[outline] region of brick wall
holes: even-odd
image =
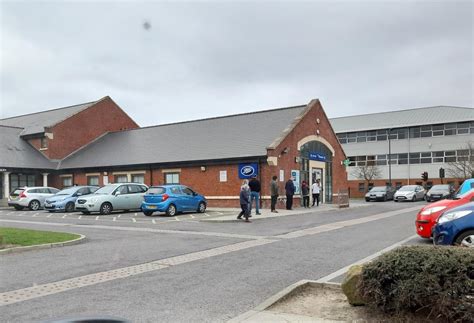
[[[78,149],[84,146],[106,132],[117,131],[124,129],[130,129],[139,127],[110,97],[106,97],[92,106],[74,115],[49,129],[47,131],[53,133],[53,139],[48,139],[48,149],[42,151],[46,156],[52,159],[61,159]],[[40,139],[36,138],[28,141],[39,150],[40,144]]]

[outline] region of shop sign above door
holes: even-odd
[[[239,178],[242,179],[248,179],[258,175],[258,164],[256,163],[244,163],[238,165],[239,169],[238,170]]]
[[[321,161],[325,162],[327,159],[326,155],[318,152],[310,152],[309,154],[309,158],[310,160]]]

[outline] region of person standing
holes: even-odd
[[[279,187],[277,181],[277,176],[273,176],[272,178],[270,190],[271,200],[271,212],[275,213],[279,213],[278,212],[276,209],[276,205],[279,194]]]
[[[248,181],[244,180],[241,187],[240,191],[239,200],[240,198],[241,211],[237,217],[237,219],[241,219],[243,215],[245,219],[245,222],[250,222],[249,219],[250,214],[249,210],[250,202],[250,189],[248,185]]]
[[[303,197],[303,204],[305,208],[309,208],[309,192],[310,190],[308,185],[305,180],[302,183],[301,190]]]
[[[250,189],[250,213],[251,213],[253,202],[255,199],[255,203],[256,215],[260,215],[259,208],[259,200],[261,188],[260,182],[258,181],[257,176],[253,176],[248,185],[249,185]]]
[[[293,202],[293,196],[295,192],[295,186],[293,182],[293,178],[291,178],[286,182],[285,186],[285,190],[287,199],[286,204],[286,209],[288,210],[292,210]]]
[[[316,205],[315,204],[316,201],[318,207],[319,205],[319,201],[321,188],[320,185],[320,180],[318,179],[317,178],[316,183],[315,181],[312,185],[311,191],[312,190],[313,199],[312,206]]]

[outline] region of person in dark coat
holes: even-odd
[[[310,190],[308,185],[305,180],[302,183],[301,190],[303,198],[303,205],[305,208],[309,208],[309,192]]]
[[[259,209],[260,197],[261,186],[259,181],[255,175],[250,181],[248,185],[249,185],[250,189],[250,214],[251,212],[254,199],[255,203],[256,215],[260,215]]]
[[[241,211],[237,217],[237,219],[241,219],[243,215],[245,219],[245,222],[251,222],[249,221],[250,213],[250,189],[248,185],[248,181],[244,180],[240,190],[239,200],[240,198]]]
[[[276,209],[276,205],[279,194],[279,187],[277,181],[277,176],[273,176],[272,179],[270,187],[271,197],[271,212],[275,213],[279,213],[278,212]]]
[[[291,178],[286,182],[285,186],[285,190],[287,199],[286,204],[286,209],[288,210],[292,210],[293,202],[293,196],[295,192],[295,186],[293,182],[293,178]]]

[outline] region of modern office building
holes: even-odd
[[[464,180],[463,175],[453,172],[453,163],[460,165],[468,160],[473,161],[473,151],[468,149],[469,142],[474,148],[474,109],[470,108],[447,106],[429,107],[343,117],[329,119],[350,162],[347,169],[350,191],[352,197],[362,196],[370,186],[391,184],[397,187],[408,184],[421,184],[428,187],[432,185],[441,183],[440,172],[441,167],[445,170],[445,177],[442,182],[457,186]],[[369,165],[375,165],[381,174],[369,182],[355,175],[357,169]],[[425,171],[428,176],[427,182],[422,180],[422,175]]]

